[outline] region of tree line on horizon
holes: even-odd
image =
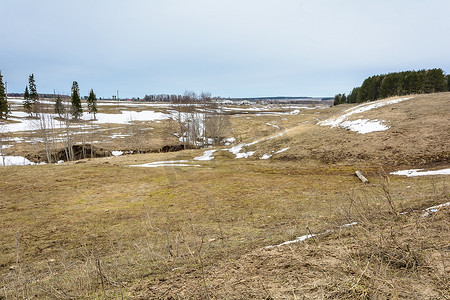
[[[54,111],[61,118],[63,117],[67,118],[71,116],[76,120],[80,119],[83,113],[79,88],[77,81],[73,81],[70,99],[71,104],[67,107],[63,102],[63,98],[69,98],[68,96],[56,95]],[[23,94],[19,94],[24,98],[23,104],[24,110],[28,113],[30,117],[38,117],[39,112],[41,112],[42,108],[40,104],[35,81],[34,74],[30,74],[28,79],[28,83]],[[0,119],[7,119],[7,118],[11,111],[10,105],[8,104],[6,91],[3,81],[3,77],[0,72]],[[97,112],[97,98],[92,88],[87,99],[88,109],[89,113],[94,115],[94,119]]]
[[[346,103],[359,103],[381,99],[393,96],[399,96],[413,94],[424,94],[450,91],[450,75],[446,75],[443,70],[439,68],[425,70],[397,72],[372,76],[365,79],[360,87],[355,87],[346,97],[345,93],[335,95],[334,100],[334,105]]]

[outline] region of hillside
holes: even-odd
[[[214,148],[96,158],[58,164],[0,167],[0,220],[0,299],[21,298],[36,299],[45,298],[72,299],[76,298],[185,299],[249,299],[317,299],[392,298],[449,299],[449,205],[426,209],[450,201],[449,177],[445,175],[408,177],[389,174],[394,171],[412,169],[440,170],[449,168],[450,141],[450,93],[391,98],[360,105],[341,105],[329,108],[263,108],[229,108],[231,126],[227,135],[232,144]],[[33,150],[34,144],[13,144],[8,150],[23,154]],[[127,126],[101,125],[115,135],[126,134]],[[164,131],[167,124],[154,121],[148,134]],[[101,143],[110,150],[125,150],[124,142]],[[371,183],[364,184],[354,175],[356,170],[361,170]],[[33,134],[16,132],[9,135],[10,140]],[[167,142],[154,138],[159,147]],[[142,134],[142,144],[151,143]],[[113,112],[114,106],[104,106]],[[157,112],[166,113],[160,106]]]
[[[325,162],[346,162],[350,163],[369,162],[389,167],[408,166],[425,166],[448,163],[450,158],[449,146],[450,134],[450,123],[448,122],[450,114],[450,93],[410,96],[403,98],[389,98],[393,99],[409,99],[398,103],[387,105],[360,113],[351,114],[348,118],[342,119],[340,125],[330,129],[333,125],[325,126],[318,126],[310,123],[292,129],[284,138],[290,141],[291,149],[283,154],[283,159],[299,160],[304,159],[315,159]],[[364,134],[356,133],[350,130],[341,130],[344,126],[351,127],[351,121],[360,120],[382,121],[383,125],[390,128],[388,130]],[[327,120],[331,123],[346,113],[340,110],[356,106],[345,105],[341,107],[335,107],[319,115],[325,125]],[[362,108],[373,105],[374,101],[357,106]],[[359,122],[355,122],[354,126],[357,130]],[[383,103],[383,100],[375,103]],[[340,109],[338,113],[334,111]]]

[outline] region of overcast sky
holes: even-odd
[[[396,71],[441,67],[445,72],[450,72],[450,40],[448,33],[450,26],[450,0],[444,0],[214,0],[80,0],[76,1],[56,0],[0,0],[0,68],[8,86],[8,92],[24,92],[29,74],[34,73],[39,93],[69,93],[73,81],[78,81],[82,95],[87,95],[91,88],[101,97],[111,97],[118,89],[120,97],[141,97],[147,94],[170,93],[182,94],[185,90],[206,91],[218,96],[232,97],[283,96],[333,96],[337,93],[348,92],[368,76]]]

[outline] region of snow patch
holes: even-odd
[[[195,157],[194,160],[201,161],[207,161],[212,160],[215,158],[212,155],[218,150],[208,150],[206,151],[205,151],[203,155],[198,157]]]
[[[368,132],[387,130],[389,127],[376,120],[368,120],[366,119],[362,120],[350,121],[346,121],[350,116],[368,111],[377,108],[398,103],[412,98],[398,98],[400,99],[383,100],[361,104],[355,107],[345,110],[341,116],[335,118],[331,118],[317,123],[319,124],[317,125],[324,126],[338,127],[338,126],[362,133],[370,133]]]
[[[290,147],[285,147],[287,148],[284,148],[274,153],[274,155],[277,154],[284,152],[290,149],[288,148]]]
[[[376,120],[363,119],[359,119],[357,120],[349,121],[345,121],[340,124],[340,127],[363,134],[379,131],[384,131],[390,128],[390,127],[383,124],[382,121]]]
[[[8,166],[27,165],[36,165],[34,164],[36,163],[32,162],[24,157],[20,156],[2,156],[4,155],[0,156],[0,166]]]
[[[274,127],[280,130],[282,129],[277,125],[269,123],[266,123],[266,125]]]
[[[115,156],[119,156],[123,155],[123,151],[111,151],[112,155]]]
[[[296,238],[296,239],[289,241],[287,241],[277,245],[266,246],[265,248],[267,249],[276,248],[274,247],[279,247],[290,244],[295,243],[301,242],[306,240],[315,236],[317,236],[317,234],[308,234]]]
[[[138,165],[129,165],[132,167],[166,167],[170,166],[175,167],[190,167],[197,166],[199,167],[201,165],[194,165],[188,164],[186,163],[190,161],[184,160],[180,160],[176,161],[164,161],[154,162]]]
[[[445,169],[428,171],[424,171],[424,169],[420,169],[402,170],[398,171],[389,173],[392,175],[397,175],[411,177],[421,176],[440,175],[450,175],[450,168]]]
[[[273,154],[264,154],[260,159],[264,160],[267,159],[271,158],[272,156],[286,151],[289,150],[289,147],[287,147],[275,152],[276,151],[272,151]]]
[[[238,158],[247,158],[253,155],[256,151],[251,151],[244,153],[239,153],[241,152],[243,147],[250,146],[258,143],[261,142],[273,139],[282,136],[288,131],[284,131],[276,135],[266,138],[261,139],[250,143],[243,143],[228,149],[224,149],[222,150],[229,151],[237,156],[235,157]]]
[[[245,158],[247,158],[253,155],[256,151],[248,151],[250,152],[241,153],[237,153],[236,155],[236,159]]]
[[[107,123],[124,124],[128,124],[133,121],[153,121],[169,119],[171,117],[167,114],[148,110],[138,112],[136,111],[123,111],[118,114],[96,113],[96,119],[95,123]],[[87,117],[85,114],[85,120]]]
[[[114,139],[115,138],[122,138],[127,137],[132,135],[124,134],[114,134],[110,137]]]

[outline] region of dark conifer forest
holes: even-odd
[[[450,91],[450,82],[449,75],[446,75],[443,70],[439,68],[426,70],[398,72],[372,76],[364,80],[361,87],[355,87],[347,96],[344,94],[336,94],[334,103],[335,105],[345,103],[359,103],[369,101],[373,101],[393,96],[397,96],[413,94],[423,94]]]

